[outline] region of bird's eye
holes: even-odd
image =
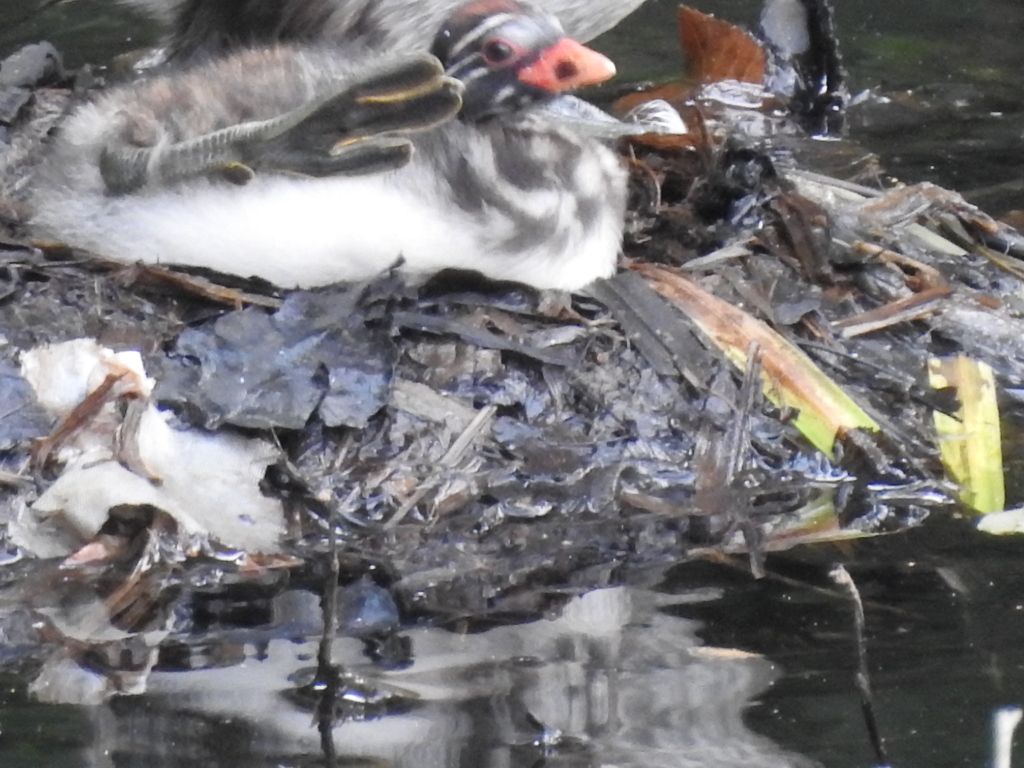
[[[482,53],[487,63],[491,65],[501,64],[510,60],[514,54],[514,50],[511,45],[504,41],[499,39],[493,39],[485,43],[482,47]]]

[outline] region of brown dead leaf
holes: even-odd
[[[680,40],[683,50],[687,57],[687,77],[701,85],[730,79],[757,84],[763,83],[765,73],[765,56],[760,44],[748,34],[735,26],[686,6],[680,6],[678,13]]]
[[[724,80],[737,80],[761,85],[765,75],[765,54],[760,44],[748,34],[736,26],[685,6],[680,6],[678,13],[680,44],[688,62],[684,78],[623,96],[613,104],[613,113],[621,115],[640,104],[655,99],[663,99],[682,113],[687,125],[691,125],[691,117],[686,114],[687,102],[694,97],[699,86]],[[661,149],[689,148],[703,143],[688,134],[680,136],[660,136],[646,135],[632,140],[646,145]]]

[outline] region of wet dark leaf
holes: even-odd
[[[226,423],[249,428],[301,428],[317,408],[327,426],[362,426],[387,401],[396,352],[385,325],[368,326],[364,312],[356,312],[363,295],[363,287],[291,293],[280,310],[271,316],[256,307],[229,313],[210,324],[184,332],[178,339],[175,358],[169,362],[155,397],[176,405],[187,413],[197,414],[208,429]]]
[[[52,426],[52,420],[37,404],[31,387],[21,375],[16,365],[8,360],[0,360],[0,429],[0,450],[10,450],[19,445],[24,445],[33,440],[49,433]]]

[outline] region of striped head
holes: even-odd
[[[574,88],[603,82],[616,73],[613,63],[602,55],[566,37],[557,19],[533,6],[513,0],[474,0],[455,11],[447,20],[435,38],[433,52],[443,63],[448,75],[461,81],[465,87],[461,116],[466,120],[475,121],[518,111]]]

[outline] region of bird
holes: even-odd
[[[606,57],[566,37],[554,16],[517,0],[473,0],[452,12],[435,36],[432,54],[418,54],[396,62],[386,54],[368,54],[357,61],[330,43],[259,46],[111,91],[73,113],[63,125],[35,182],[32,225],[36,234],[121,261],[197,267],[268,281],[286,289],[368,279],[396,264],[409,275],[428,276],[447,268],[474,270],[489,278],[571,291],[614,273],[624,226],[627,172],[612,140],[631,128],[568,94],[573,88],[606,80],[615,71]]]
[[[427,51],[436,29],[462,4],[463,0],[120,0],[121,4],[132,6],[160,19],[171,29],[165,52],[170,59],[180,61],[221,55],[242,47],[284,42],[306,42],[328,40],[341,45],[365,45],[383,50]],[[642,4],[645,0],[536,0],[539,7],[558,18],[571,38],[585,43],[615,25]]]

